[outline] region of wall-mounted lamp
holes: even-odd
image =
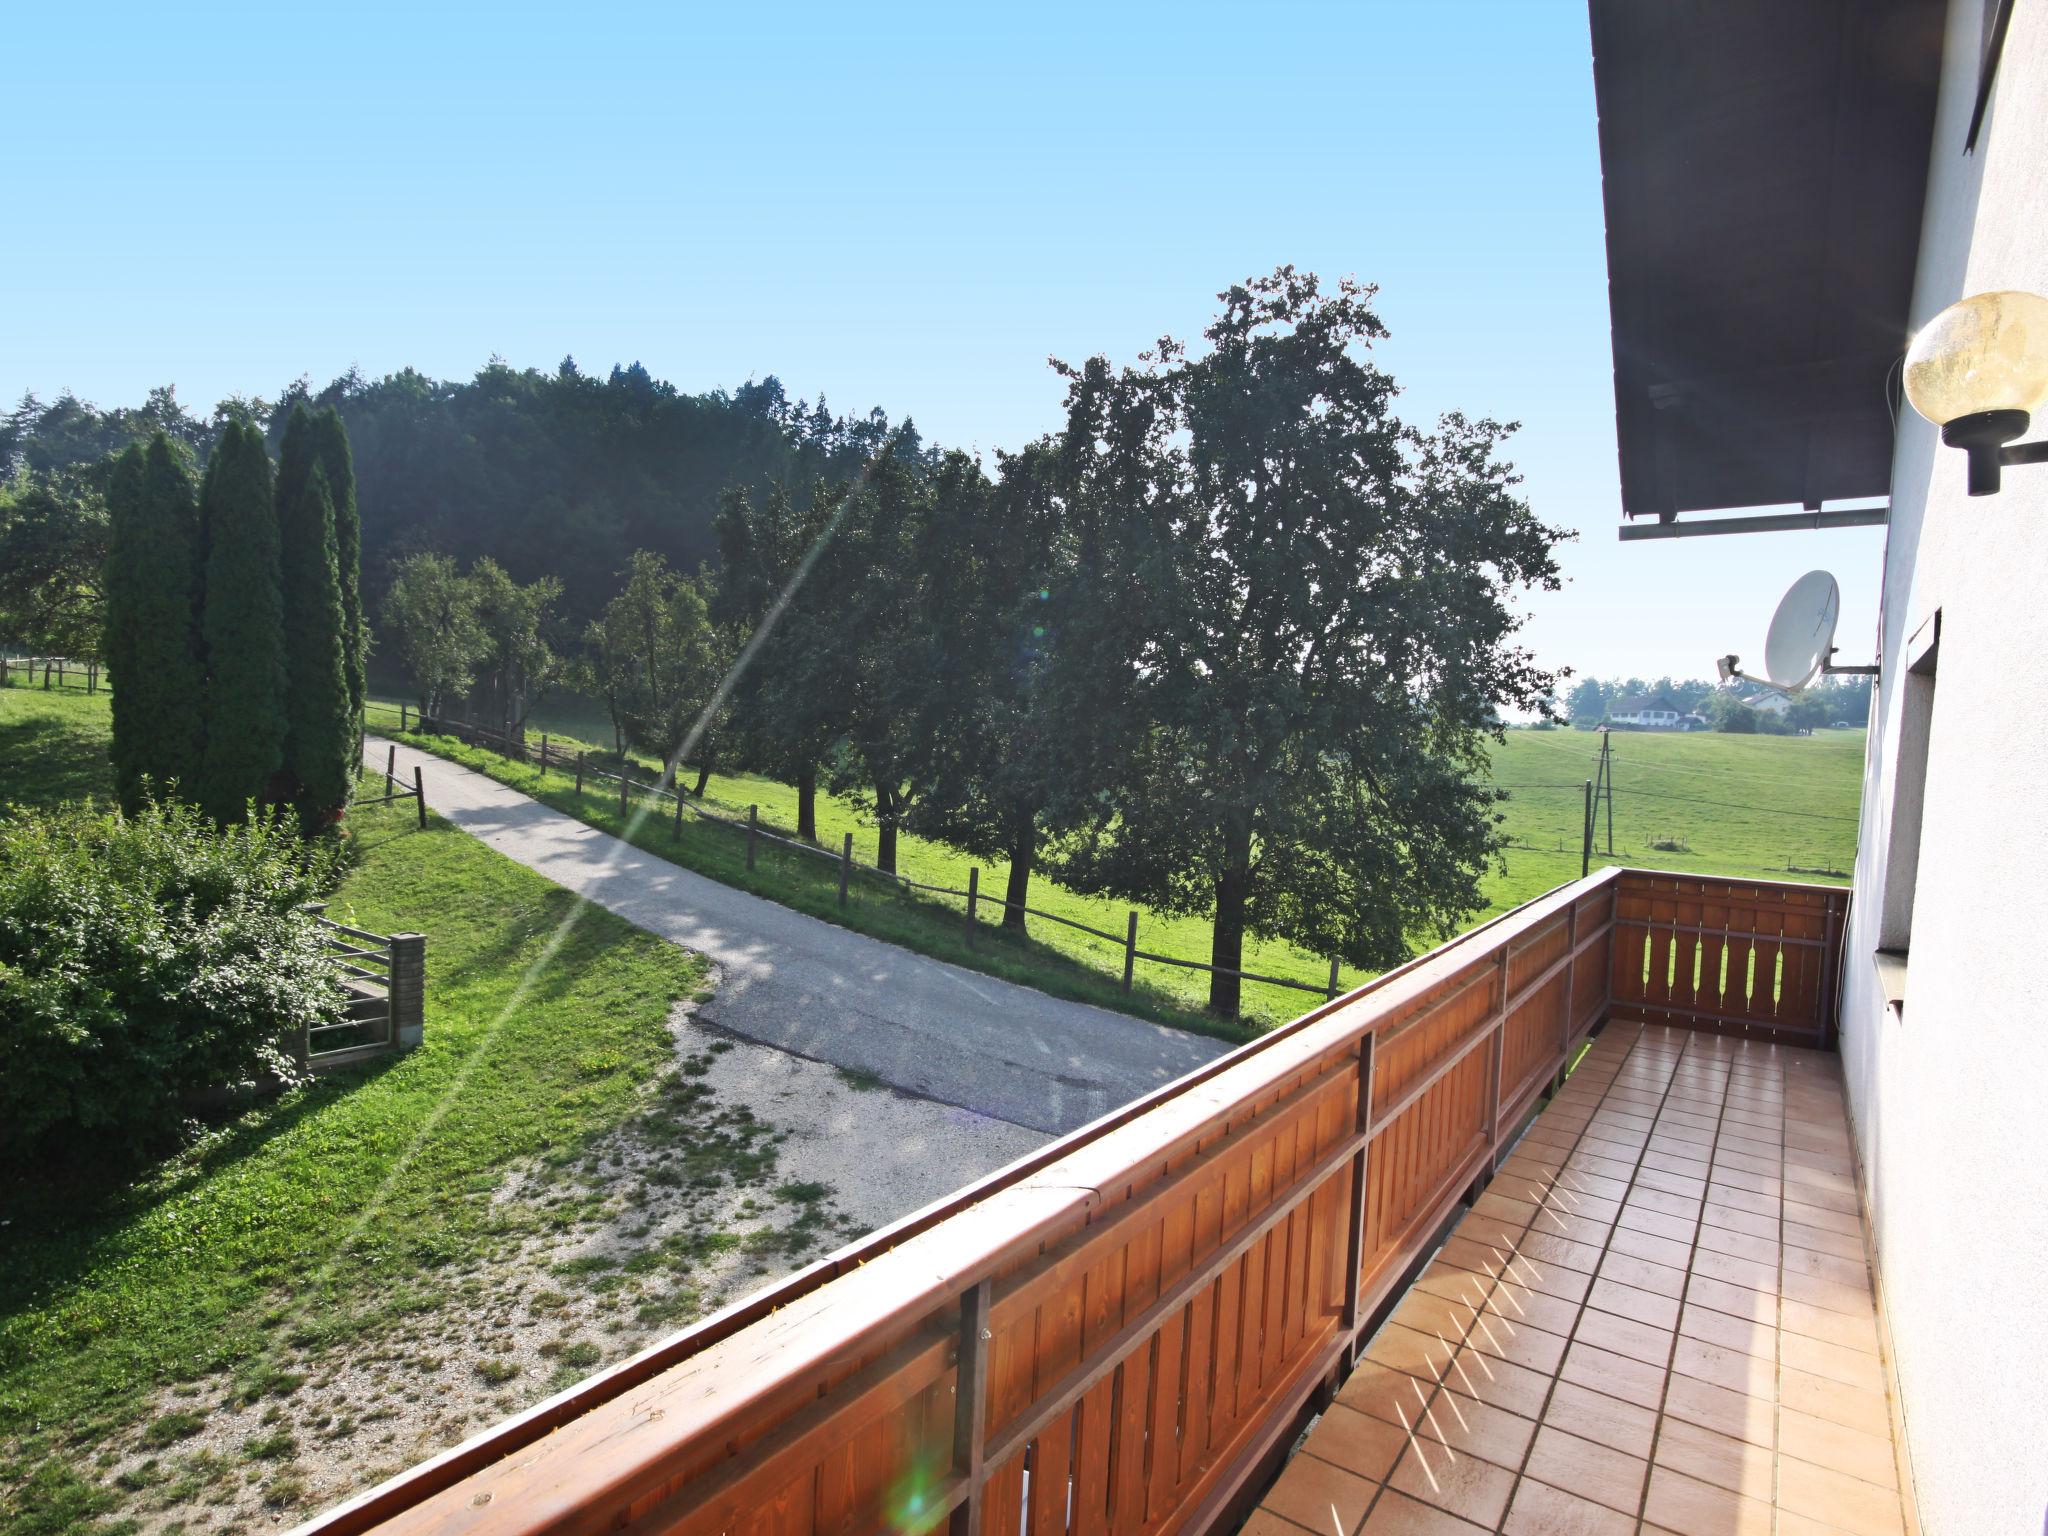
[[[2048,403],[2048,299],[2024,291],[2000,291],[1974,295],[1944,309],[1915,336],[1905,358],[1903,378],[1906,397],[1921,415],[1941,427],[1944,444],[1963,449],[1968,456],[1967,489],[1971,497],[1997,493],[2003,466],[2048,462],[2048,440],[2015,443],[2028,429],[2032,414]]]

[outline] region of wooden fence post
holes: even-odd
[[[420,830],[425,830],[427,825],[427,810],[424,798],[422,772],[421,766],[416,763],[414,770],[414,789],[416,804],[418,826]]]
[[[978,899],[978,867],[970,867],[966,901],[966,945],[971,951],[975,946]]]
[[[1339,980],[1339,958],[1333,955],[1330,960],[1329,975],[1326,990],[1326,1000],[1334,1000],[1339,994],[1340,987]]]
[[[748,811],[746,854],[746,866],[749,871],[755,870],[758,828],[758,804],[750,804]]]
[[[576,762],[575,791],[580,800],[583,790],[587,752],[579,750]]]
[[[1122,980],[1122,991],[1127,994],[1131,992],[1133,983],[1138,917],[1137,911],[1131,910],[1128,919]]]
[[[1589,779],[1585,782],[1582,845],[1582,880],[1589,875],[1594,823],[1594,792],[1593,781]]]
[[[391,934],[388,996],[390,1011],[391,1045],[401,1050],[410,1049],[420,1044],[423,1038],[423,1008],[426,976],[424,957],[426,937],[419,933]]]
[[[97,695],[97,663],[88,663],[88,695]]]
[[[387,753],[387,763],[384,775],[386,783],[387,798],[395,793],[395,743],[389,745]]]
[[[684,799],[684,794],[679,778],[672,783],[675,804],[672,828],[672,840],[679,841],[681,833]]]
[[[844,837],[839,873],[838,902],[843,909],[847,904],[850,872],[852,859],[853,833],[847,832]]]
[[[543,733],[539,758],[542,779],[545,780],[547,773],[549,761],[549,738],[547,733]]]
[[[620,815],[623,823],[629,813],[629,765],[622,759],[619,777],[620,797]]]

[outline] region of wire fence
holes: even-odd
[[[545,735],[537,748],[520,739],[473,725],[420,714],[409,706],[371,703],[365,707],[399,716],[400,731],[446,735],[513,760],[573,775],[576,793],[584,794],[586,782],[618,784],[620,815],[628,813],[633,792],[673,803],[671,837],[679,839],[685,809],[697,820],[745,835],[747,868],[755,869],[758,846],[764,841],[837,866],[839,906],[848,906],[850,885],[856,874],[888,883],[903,891],[962,900],[967,948],[975,949],[983,924],[981,910],[986,907],[1056,923],[1114,944],[1121,950],[1121,991],[1131,993],[1138,962],[1235,977],[1244,981],[1334,998],[1340,994],[1339,960],[1330,958],[1328,978],[1322,985],[1149,951],[1139,947],[1139,911],[1129,911],[1124,933],[1114,933],[1072,918],[988,893],[981,888],[979,867],[970,869],[966,888],[924,882],[853,858],[853,833],[847,832],[838,851],[769,830],[761,824],[758,805],[749,805],[744,819],[716,814],[671,782],[668,773],[653,782],[592,764],[587,751],[563,752],[552,749]]]

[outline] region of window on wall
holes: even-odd
[[[1904,959],[1910,947],[1920,860],[1930,744],[1935,715],[1940,619],[1938,612],[1918,629],[1906,647],[1900,681],[1902,695],[1879,928],[1880,972],[1888,971],[1883,957],[1889,957],[1895,973],[1887,975],[1888,992],[1896,982],[1895,1004],[1902,1003]]]

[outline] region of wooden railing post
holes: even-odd
[[[975,946],[978,899],[978,867],[970,867],[966,901],[966,945],[971,951]]]
[[[427,810],[424,798],[422,770],[420,765],[416,763],[414,770],[414,785],[418,826],[420,830],[425,830],[427,825]]]
[[[1510,970],[1510,946],[1505,942],[1500,945],[1497,973],[1497,990],[1498,1002],[1494,1017],[1494,1037],[1490,1052],[1488,1096],[1487,1141],[1488,1145],[1487,1174],[1489,1180],[1498,1169],[1506,1028],[1508,1020]]]
[[[619,777],[620,813],[622,823],[629,816],[629,772],[627,763],[622,759]]]
[[[388,797],[395,793],[395,743],[388,745],[387,756],[387,763],[384,775],[386,782],[386,793]]]
[[[852,861],[853,833],[847,832],[844,836],[839,872],[838,895],[838,904],[843,908],[847,905],[850,873]]]
[[[1368,1031],[1361,1036],[1358,1063],[1359,1090],[1353,1130],[1364,1139],[1351,1160],[1352,1201],[1347,1218],[1346,1269],[1342,1325],[1347,1341],[1347,1354],[1355,1346],[1362,1321],[1362,1275],[1367,1208],[1367,1178],[1369,1173],[1375,1072],[1376,1032]]]
[[[1131,910],[1128,917],[1122,980],[1122,991],[1127,994],[1132,991],[1135,959],[1138,916],[1137,911]]]
[[[579,749],[576,760],[575,791],[580,800],[584,786],[587,752]]]
[[[1577,1015],[1575,975],[1578,946],[1578,898],[1575,897],[1567,912],[1567,962],[1565,974],[1565,1002],[1557,1068],[1553,1076],[1553,1092],[1561,1089],[1569,1062],[1570,1045],[1576,1030]]]
[[[424,955],[426,938],[418,932],[391,935],[388,995],[390,1015],[390,1045],[401,1050],[411,1049],[423,1041],[423,1014],[426,979]]]
[[[409,731],[409,705],[403,702],[400,707],[401,713],[401,734]]]
[[[966,1482],[965,1498],[950,1513],[949,1536],[975,1536],[981,1528],[989,1364],[991,1283],[985,1278],[962,1294],[957,1350],[953,1466]]]
[[[549,735],[544,732],[542,737],[539,760],[542,780],[546,779],[549,762]]]
[[[746,851],[746,867],[750,872],[756,868],[758,832],[758,804],[750,804],[748,811]]]
[[[684,793],[679,778],[672,782],[674,801],[674,809],[672,825],[672,841],[680,841],[684,801]]]

